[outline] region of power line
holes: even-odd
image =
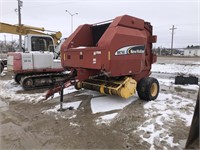
[[[175,26],[173,24],[172,28],[169,29],[172,30],[172,34],[171,43],[171,55],[173,55],[173,46],[174,34],[174,30],[178,28],[173,27]]]

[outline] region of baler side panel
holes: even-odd
[[[111,52],[110,60],[109,71],[111,74],[111,76],[119,76],[132,74],[136,74],[141,72],[142,69],[143,71],[145,59],[145,55],[144,53],[136,54],[138,53],[134,54],[116,55],[115,53],[121,48],[129,46],[131,47],[132,46],[142,45],[146,46],[147,40],[147,39],[144,33],[135,29],[128,28],[122,27],[118,26],[120,27],[116,27],[115,33],[113,38],[110,42],[110,44],[108,48]]]
[[[98,69],[100,70],[102,66],[102,56],[103,56],[105,51],[96,47],[92,47],[90,48],[85,48],[81,49],[77,48],[71,48],[69,52],[62,54],[66,56],[64,56],[64,61],[68,63],[64,66],[70,67],[81,68],[94,69]]]
[[[71,48],[80,47],[80,46],[83,47],[92,47],[93,45],[93,40],[92,36],[93,38],[91,27],[91,25],[89,25],[85,24],[87,25],[82,25],[78,27],[74,33],[62,44],[61,49],[61,62],[63,67],[66,68],[68,66],[66,60],[65,62],[64,55],[65,57],[64,53],[66,53],[67,49]]]

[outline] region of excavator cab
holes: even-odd
[[[25,40],[24,42],[25,48],[25,52],[32,52],[30,51],[35,52],[37,51],[42,52],[53,52],[55,51],[55,47],[54,42],[52,38],[53,37],[41,35],[35,35],[29,34],[25,36]]]

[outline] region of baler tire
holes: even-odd
[[[141,79],[138,84],[137,87],[137,91],[140,98],[140,99],[148,101],[151,100],[155,100],[157,97],[159,93],[159,84],[157,79],[150,77],[146,77],[142,79]]]

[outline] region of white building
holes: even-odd
[[[200,49],[196,48],[187,48],[189,49],[184,49],[184,56],[200,56]]]

